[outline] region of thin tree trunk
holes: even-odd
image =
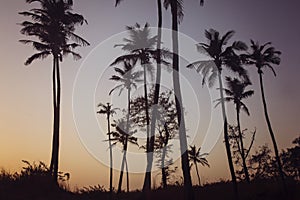
[[[132,89],[128,88],[128,96],[127,94],[128,107],[127,120],[126,131],[127,135],[126,136],[124,145],[123,150],[123,157],[121,167],[119,181],[117,193],[120,193],[121,192],[122,184],[123,175],[125,162],[126,161],[126,157],[128,141],[129,128],[130,122],[129,124],[130,107],[130,94],[131,90]]]
[[[241,144],[241,155],[243,164],[243,168],[245,175],[245,176],[247,183],[250,183],[250,178],[246,163],[246,159],[244,150],[244,146],[243,141],[241,129],[240,120],[239,112],[240,108],[239,109],[238,104],[236,108],[237,120],[238,128],[240,144]]]
[[[56,118],[55,143],[55,156],[53,174],[54,182],[57,183],[58,177],[59,159],[59,137],[60,121],[60,110],[61,92],[60,73],[59,64],[59,60],[57,57],[56,62],[56,70],[57,88],[57,101],[56,114]]]
[[[162,155],[162,162],[161,166],[162,170],[162,182],[163,188],[166,188],[167,186],[167,175],[165,169],[166,171],[165,162],[166,154],[168,142],[169,140],[169,132],[166,124],[165,122],[164,127],[166,134],[165,138],[166,137],[164,144]]]
[[[160,53],[161,45],[161,38],[162,32],[161,34],[162,22],[162,9],[161,0],[157,0],[158,12],[158,23],[157,44],[157,49],[158,53],[157,58],[157,66],[156,81],[154,93],[154,106],[152,112],[150,135],[149,145],[147,153],[148,157],[147,158],[147,164],[144,181],[143,190],[151,190],[151,173],[153,161],[153,156],[155,137],[155,128],[157,116],[157,106],[159,98],[160,89],[161,73],[161,51]]]
[[[271,123],[269,118],[267,109],[267,105],[265,97],[263,83],[262,72],[259,72],[260,85],[261,91],[262,101],[263,103],[264,113],[268,128],[272,141],[274,149],[276,159],[278,167],[279,175],[280,175],[283,187],[285,193],[287,193],[287,187],[285,181],[284,174],[282,168],[281,159],[280,161],[279,153],[275,137],[274,133],[272,129]]]
[[[125,158],[126,159],[125,162],[126,171],[127,185],[127,191],[129,194],[129,177],[128,164],[126,156]]]
[[[232,180],[234,192],[234,198],[236,199],[240,198],[238,196],[238,191],[236,178],[233,164],[232,157],[231,153],[229,140],[228,133],[228,126],[226,114],[224,99],[223,88],[222,80],[221,76],[221,72],[219,69],[218,74],[219,83],[221,102],[223,119],[224,121],[224,140],[226,149],[227,157],[228,162]]]
[[[108,136],[109,142],[110,158],[110,196],[112,192],[112,188],[113,174],[113,160],[112,149],[111,138],[110,123],[110,114],[107,115],[108,127]]]
[[[56,90],[56,59],[54,55],[53,57],[53,71],[52,78],[53,102],[53,133],[52,138],[53,136],[52,143],[52,152],[50,166],[50,172],[52,176],[53,174],[53,169],[55,157],[55,142],[56,144],[55,140],[56,136],[55,138],[56,122],[56,109],[57,105],[56,101],[57,97]]]
[[[144,69],[143,74],[144,72],[144,92],[145,104],[146,122],[146,128],[147,136],[146,145],[147,161],[147,165],[145,175],[143,190],[151,189],[151,172],[152,164],[151,159],[153,162],[153,150],[151,153],[150,148],[150,137],[149,126],[150,122],[149,111],[148,94],[147,89],[147,77],[146,68],[148,64],[143,62],[142,63]],[[151,158],[152,156],[152,160]]]
[[[196,162],[194,162],[194,163],[196,170],[197,175],[199,184],[199,186],[201,186],[200,175],[199,174],[198,167]]]
[[[172,23],[172,31],[173,29],[172,35],[173,57],[173,84],[175,97],[175,101],[177,113],[177,117],[179,128],[179,135],[181,155],[181,162],[183,174],[184,182],[185,199],[190,200],[194,200],[194,192],[192,186],[189,165],[188,152],[186,132],[185,123],[182,105],[182,100],[180,84],[179,75],[179,64],[178,47],[179,49],[178,40],[178,30],[177,5],[176,1],[171,1]]]

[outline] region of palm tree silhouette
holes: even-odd
[[[130,60],[128,60],[124,59],[123,61],[124,69],[116,67],[114,68],[115,72],[119,75],[113,75],[110,79],[121,83],[115,87],[110,91],[109,96],[114,91],[118,89],[119,89],[119,96],[125,88],[126,90],[127,88],[127,101],[128,107],[126,120],[127,120],[126,130],[128,134],[130,130],[129,128],[130,124],[129,120],[130,114],[130,101],[131,91],[132,87],[137,88],[136,82],[140,82],[143,81],[139,79],[143,72],[142,71],[138,71],[134,72],[133,69],[134,67]],[[124,144],[123,154],[123,158],[121,166],[120,177],[119,179],[118,190],[117,192],[120,193],[121,191],[123,175],[124,167],[126,159],[127,143],[126,141]],[[125,135],[125,140],[126,138],[128,139],[127,135]]]
[[[190,165],[190,169],[194,163],[198,179],[199,186],[201,186],[200,176],[199,173],[197,164],[199,163],[203,166],[207,166],[210,167],[210,166],[207,160],[204,156],[206,156],[209,154],[205,153],[202,154],[200,153],[201,147],[200,147],[197,149],[195,145],[193,146],[190,145],[190,150],[188,151],[189,155],[189,159],[192,164]]]
[[[243,81],[238,80],[240,79],[235,78],[233,79],[229,77],[226,77],[226,82],[228,89],[226,87],[224,90],[226,95],[228,96],[224,98],[225,103],[226,102],[232,102],[234,103],[236,107],[236,111],[237,125],[240,143],[241,159],[242,157],[243,167],[244,171],[246,180],[249,184],[250,182],[250,178],[248,170],[246,163],[246,156],[243,142],[243,138],[241,129],[240,118],[240,112],[242,108],[248,116],[249,114],[250,116],[249,110],[246,105],[242,102],[242,100],[250,97],[254,94],[254,91],[252,90],[245,91],[246,87],[252,84],[248,80],[247,82]],[[221,103],[221,99],[216,100],[219,101],[218,104]]]
[[[184,180],[185,198],[190,200],[194,199],[194,195],[190,173],[189,166],[188,152],[187,139],[182,103],[182,98],[180,85],[179,74],[179,59],[178,52],[179,48],[178,41],[178,25],[184,15],[183,10],[183,0],[164,0],[164,6],[166,9],[170,6],[172,18],[172,40],[173,54],[172,58],[173,72],[173,83],[174,91],[176,106],[177,114],[177,118],[179,125],[179,136],[180,142],[181,158],[181,162]],[[201,6],[205,0],[200,0],[200,4]]]
[[[263,79],[263,68],[267,68],[271,69],[275,77],[276,75],[275,71],[272,65],[279,65],[281,60],[280,58],[281,52],[276,50],[275,49],[274,47],[270,46],[272,42],[268,42],[262,45],[261,45],[257,42],[255,43],[252,39],[251,41],[251,48],[252,52],[247,54],[242,55],[246,64],[255,66],[259,75],[260,87],[265,118],[272,141],[275,154],[276,162],[277,160],[278,169],[285,192],[287,191],[286,184],[285,185],[284,175],[277,145],[274,132],[273,131],[267,108],[267,104],[264,90]]]
[[[248,81],[247,73],[245,69],[241,67],[241,61],[239,57],[235,52],[236,51],[246,50],[247,48],[246,44],[240,41],[234,41],[231,45],[227,45],[229,40],[231,39],[235,32],[230,30],[221,37],[219,32],[213,29],[205,30],[205,35],[208,40],[209,44],[201,43],[197,44],[197,50],[201,53],[207,54],[212,59],[203,61],[197,61],[188,65],[187,68],[195,68],[198,72],[202,73],[203,77],[202,86],[207,82],[211,88],[214,84],[216,79],[218,78],[219,82],[220,93],[222,112],[224,123],[224,138],[228,162],[232,180],[234,187],[235,198],[239,198],[238,197],[237,183],[233,164],[228,135],[228,125],[225,107],[223,90],[222,75],[223,66],[230,70],[239,74],[246,81]]]
[[[149,107],[147,83],[147,71],[149,71],[152,76],[153,67],[151,63],[151,59],[157,60],[158,54],[158,50],[154,47],[157,40],[157,36],[151,37],[150,32],[149,24],[147,22],[142,29],[138,23],[134,26],[128,26],[127,29],[129,31],[130,39],[125,38],[126,43],[122,44],[114,45],[122,47],[122,50],[129,52],[129,54],[123,55],[117,58],[111,65],[115,65],[125,59],[128,60],[132,60],[135,65],[138,61],[143,68],[144,76],[144,87],[145,107],[146,121],[147,127],[146,125],[147,139],[146,143],[147,161],[147,168],[145,174],[145,183],[143,188],[151,188],[151,171],[153,159],[153,155],[154,145],[150,145],[150,140],[152,144],[154,141],[154,134],[150,136],[149,128],[150,122]],[[160,54],[164,54],[164,56],[169,57],[169,52],[165,50],[159,50]],[[160,63],[168,64],[167,62],[160,58]],[[149,182],[150,183],[149,187],[148,186]]]
[[[101,109],[96,113],[106,115],[107,122],[107,126],[108,134],[107,132],[109,145],[110,157],[110,193],[112,193],[113,188],[112,184],[113,178],[113,159],[112,148],[111,139],[110,122],[110,117],[117,113],[116,112],[117,108],[112,108],[112,105],[110,103],[106,103],[106,105],[99,102],[98,107]]]
[[[29,65],[35,60],[40,59],[44,59],[50,55],[53,57],[53,72],[52,77],[54,118],[53,123],[53,130],[52,153],[50,166],[50,170],[53,176],[54,181],[57,183],[59,156],[59,140],[60,118],[61,85],[59,62],[63,62],[63,57],[72,54],[75,60],[82,58],[78,53],[74,52],[75,47],[90,45],[87,41],[74,33],[76,25],[82,25],[87,22],[83,16],[72,12],[73,0],[26,0],[27,3],[31,3],[36,2],[40,3],[40,8],[31,9],[30,11],[20,12],[19,14],[27,17],[31,17],[32,22],[30,21],[25,21],[21,23],[22,28],[20,32],[25,35],[37,37],[39,41],[31,40],[21,40],[19,41],[25,44],[31,44],[37,52],[26,60],[25,65]],[[71,39],[74,42],[69,43]]]
[[[121,169],[123,166],[123,162],[126,166],[127,176],[127,192],[129,192],[129,176],[127,159],[126,154],[128,143],[134,144],[138,146],[137,139],[136,137],[132,136],[136,131],[132,131],[128,132],[126,131],[130,128],[127,127],[129,123],[124,120],[125,119],[121,119],[117,121],[111,126],[115,127],[115,131],[112,132],[112,136],[111,141],[113,141],[112,146],[114,146],[118,143],[122,144],[123,148],[123,156],[122,165]],[[122,192],[120,188],[120,192],[118,188],[118,193]],[[124,172],[123,171],[122,168],[120,173]]]

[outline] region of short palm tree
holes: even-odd
[[[100,114],[106,115],[107,122],[107,126],[108,134],[107,132],[109,145],[110,157],[110,193],[112,193],[113,188],[112,184],[113,178],[113,159],[112,148],[111,139],[110,122],[110,117],[117,113],[116,112],[117,108],[112,108],[112,105],[110,103],[106,103],[106,105],[101,103],[99,103],[98,106],[100,108],[98,112],[97,110],[97,113]]]
[[[206,158],[204,157],[208,155],[209,154],[205,153],[201,154],[200,151],[201,151],[201,147],[197,149],[195,145],[194,146],[190,146],[190,148],[188,152],[189,154],[189,160],[191,163],[191,168],[194,163],[198,179],[199,186],[201,186],[200,176],[199,174],[198,167],[198,163],[204,166],[210,167],[210,166]]]
[[[44,59],[50,55],[53,57],[53,72],[52,76],[54,117],[53,124],[53,130],[52,153],[50,166],[50,170],[56,183],[57,183],[59,154],[59,140],[60,118],[61,85],[59,63],[63,61],[63,57],[69,54],[73,55],[74,59],[79,59],[82,57],[77,53],[73,51],[76,47],[89,45],[89,43],[81,37],[74,33],[76,25],[83,25],[86,21],[83,16],[72,12],[73,0],[26,0],[27,3],[32,3],[37,2],[40,4],[40,8],[34,8],[29,11],[21,12],[19,14],[27,17],[31,17],[32,21],[25,21],[21,23],[22,28],[21,33],[28,36],[36,37],[38,41],[29,39],[19,41],[25,44],[31,44],[37,52],[26,60],[25,65],[29,65],[35,60],[40,59]],[[70,43],[71,39],[74,41]]]
[[[242,108],[248,116],[249,114],[250,116],[249,110],[246,105],[242,102],[242,100],[250,97],[254,94],[254,91],[252,90],[245,91],[246,87],[252,84],[249,81],[245,82],[239,80],[239,79],[235,78],[233,79],[229,77],[226,77],[227,88],[224,89],[226,95],[228,96],[224,98],[225,103],[226,102],[232,102],[235,104],[236,108],[236,113],[237,125],[240,143],[241,156],[243,164],[243,168],[245,175],[246,180],[249,184],[250,182],[250,178],[248,170],[246,163],[246,156],[243,142],[243,138],[241,129],[240,118],[240,112]],[[221,102],[221,99],[218,99],[219,103]]]
[[[240,41],[234,41],[231,45],[227,45],[229,40],[231,39],[235,32],[233,31],[229,31],[222,36],[221,36],[219,32],[213,29],[205,30],[205,35],[208,40],[209,44],[201,43],[197,44],[197,50],[201,53],[207,54],[210,58],[209,60],[201,61],[197,61],[188,65],[187,68],[195,68],[197,72],[202,73],[203,77],[202,84],[208,83],[211,88],[214,84],[216,79],[218,79],[219,83],[222,112],[224,123],[224,138],[228,162],[235,193],[235,197],[238,198],[237,183],[233,164],[228,135],[228,125],[225,107],[223,90],[222,75],[222,71],[224,67],[225,67],[231,71],[238,73],[245,81],[248,81],[247,71],[241,66],[241,61],[239,55],[237,55],[235,51],[240,51],[247,50],[246,44]]]
[[[128,143],[134,144],[138,146],[137,139],[136,137],[132,136],[135,132],[136,131],[132,131],[128,132],[128,122],[124,122],[126,121],[123,119],[116,121],[115,122],[112,126],[115,127],[115,131],[112,132],[112,136],[111,141],[113,142],[111,146],[115,146],[118,142],[119,143],[122,145],[123,149],[123,154],[122,165],[124,168],[123,163],[126,165],[127,171],[127,192],[129,192],[129,179],[128,164],[126,155]],[[122,168],[121,170],[121,174],[123,172]],[[120,191],[117,192],[121,192],[121,189]]]
[[[284,174],[282,168],[282,164],[279,155],[278,147],[276,142],[275,135],[272,128],[267,108],[267,104],[265,94],[263,82],[263,69],[267,68],[271,69],[274,74],[274,76],[276,76],[275,69],[274,71],[273,65],[279,65],[281,60],[280,58],[281,52],[276,50],[275,49],[274,47],[270,46],[272,42],[268,42],[262,45],[261,45],[257,42],[255,43],[252,39],[251,42],[251,53],[250,53],[243,55],[244,60],[246,64],[255,66],[259,75],[260,86],[261,94],[265,117],[268,128],[272,141],[274,149],[276,160],[278,167],[279,174],[281,178],[283,185],[285,191],[286,191],[286,187],[284,178]]]
[[[133,70],[134,66],[133,66],[131,61],[129,60],[123,60],[124,69],[116,67],[114,68],[117,75],[113,75],[110,79],[121,83],[115,87],[109,92],[110,96],[112,92],[118,89],[119,89],[119,96],[125,88],[127,91],[127,102],[128,106],[127,115],[127,119],[126,132],[129,133],[130,129],[129,117],[130,113],[130,103],[131,91],[132,87],[137,88],[137,86],[136,82],[141,82],[140,78],[143,72],[139,71],[134,72]],[[128,142],[125,142],[123,155],[123,159],[122,161],[120,175],[118,187],[118,193],[121,192],[122,183],[124,167],[126,159],[127,143]]]

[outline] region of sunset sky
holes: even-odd
[[[108,66],[116,56],[121,55],[121,51],[113,48],[114,42],[120,43],[122,38],[126,37],[125,25],[133,25],[137,22],[143,25],[147,22],[155,27],[157,23],[156,0],[125,0],[115,9],[113,0],[74,0],[74,12],[80,13],[88,20],[88,24],[78,28],[76,32],[90,42],[91,46],[78,49],[83,59],[74,62],[70,56],[61,65],[62,93],[60,171],[71,173],[70,183],[72,188],[98,184],[108,186],[109,171],[102,159],[108,159],[107,144],[102,141],[106,130],[105,117],[96,115],[98,102],[111,102],[117,106],[124,106],[126,102],[125,95],[108,97],[108,93],[115,84],[108,80],[113,72]],[[271,41],[273,46],[282,52],[282,61],[280,66],[274,66],[278,77],[274,77],[271,71],[265,70],[264,80],[269,112],[276,137],[280,149],[289,147],[293,139],[300,135],[300,93],[299,88],[300,58],[299,54],[300,36],[300,2],[296,0],[283,1],[277,0],[225,0],[206,0],[204,7],[199,7],[199,0],[185,0],[184,5],[185,16],[180,26],[182,54],[188,56],[194,61],[195,56],[204,57],[197,53],[194,45],[198,42],[205,42],[204,29],[214,28],[224,34],[227,30],[236,30],[233,40],[241,40],[249,44],[250,39],[263,43]],[[50,57],[42,61],[35,61],[31,66],[24,66],[25,60],[34,53],[33,48],[19,43],[18,40],[27,38],[20,34],[21,26],[17,24],[28,19],[18,15],[18,12],[28,10],[38,4],[27,5],[24,0],[1,0],[0,23],[1,30],[0,45],[0,91],[1,95],[0,114],[0,167],[11,172],[19,171],[23,165],[21,160],[42,161],[49,165],[52,134],[52,99],[51,80],[52,66]],[[213,87],[210,92],[207,87],[201,87],[201,77],[193,71],[185,69],[186,62],[182,62],[183,103],[186,110],[186,118],[190,144],[201,146],[210,126],[217,131],[220,124],[211,119],[211,113],[219,113],[220,108],[212,109],[213,94],[217,91]],[[242,128],[257,129],[257,134],[252,153],[261,145],[267,143],[272,147],[269,135],[264,119],[258,81],[258,75],[254,67],[250,67],[249,72],[253,85],[248,88],[255,90],[255,95],[246,101],[251,113],[250,118],[243,113],[241,118]],[[207,158],[211,166],[210,168],[200,168],[201,180],[210,182],[229,177],[229,171],[222,137],[219,137]],[[143,174],[131,173],[131,187],[134,189],[142,187]],[[170,11],[163,11],[163,28],[171,28]],[[232,106],[227,106],[229,122],[234,124],[235,118]],[[115,149],[115,169],[120,167],[120,152]],[[167,47],[171,36],[166,29],[163,40]],[[132,157],[128,168],[139,170]],[[170,74],[165,72],[165,85],[170,84]],[[116,187],[119,172],[115,170],[114,183]],[[193,182],[196,183],[194,170],[192,170]],[[140,87],[135,94],[142,93]],[[161,181],[157,177],[156,186]],[[175,152],[180,150],[175,146]],[[133,153],[138,148],[132,148]]]

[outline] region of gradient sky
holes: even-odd
[[[299,52],[300,39],[299,12],[300,4],[298,0],[290,0],[285,2],[278,0],[256,0],[252,1],[240,0],[207,0],[204,7],[199,7],[199,0],[186,0],[184,6],[185,16],[179,30],[196,41],[205,42],[204,33],[205,29],[213,28],[223,33],[232,29],[236,31],[235,40],[239,39],[249,43],[250,38],[264,43],[271,40],[276,49],[282,51],[282,62],[279,67],[275,66],[278,76],[274,77],[270,71],[266,71],[264,76],[266,92],[272,124],[276,135],[279,147],[285,148],[291,145],[291,141],[300,134],[300,116],[299,65],[300,61]],[[21,169],[22,165],[21,160],[49,162],[50,157],[52,126],[51,69],[51,59],[34,62],[30,67],[25,67],[23,63],[34,52],[31,47],[20,44],[17,40],[26,38],[19,33],[21,27],[17,24],[26,19],[16,13],[33,8],[24,1],[7,1],[1,0],[0,17],[1,36],[0,41],[0,71],[0,91],[1,95],[0,114],[0,167],[13,172]],[[83,58],[76,62],[69,58],[62,64],[62,102],[60,170],[71,173],[71,187],[100,184],[107,187],[109,170],[91,155],[79,139],[73,118],[72,107],[72,92],[77,72],[84,60],[97,45],[114,35],[124,31],[125,25],[132,25],[138,22],[142,24],[149,22],[152,26],[156,26],[156,0],[126,0],[118,8],[114,8],[114,1],[85,0],[85,1],[74,0],[74,11],[84,15],[90,24],[77,28],[77,33],[89,41],[91,46],[78,50]],[[253,83],[252,89],[256,90],[256,94],[247,101],[251,114],[251,118],[242,115],[242,126],[251,130],[257,127],[257,136],[254,149],[265,143],[271,143],[264,121],[258,86],[258,77],[255,69],[250,68],[249,72]],[[208,158],[211,168],[201,168],[202,180],[211,181],[229,177],[225,155],[225,149],[221,137]],[[109,100],[106,94],[110,89],[111,83],[107,82],[102,91],[97,89],[96,96],[101,101]],[[131,174],[132,188],[140,188],[142,184],[142,174]],[[166,28],[170,28],[170,13],[165,10],[163,14],[164,20],[162,25]],[[186,124],[193,124],[195,119],[187,106]],[[202,144],[203,134],[200,130],[198,139],[192,142],[198,146]],[[232,107],[228,106],[230,122],[234,122]],[[201,79],[190,78],[200,89]],[[105,124],[104,117],[98,117],[101,126]],[[207,103],[209,98],[204,95],[200,99]],[[188,98],[184,97],[184,102],[189,102]],[[208,94],[204,87],[202,93]],[[116,170],[115,184],[118,176]],[[104,145],[100,140],[98,145]]]

